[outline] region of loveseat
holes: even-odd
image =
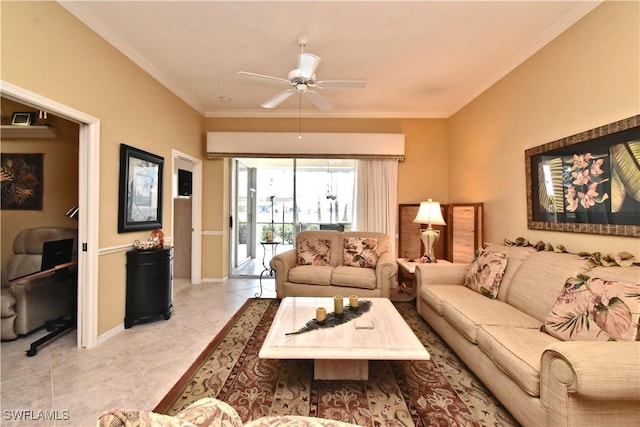
[[[389,297],[392,283],[397,272],[395,258],[389,250],[389,236],[383,233],[358,231],[340,232],[332,230],[306,230],[297,234],[294,248],[272,257],[270,267],[276,271],[276,289],[278,298],[289,296],[306,296],[323,297],[337,295],[357,295],[363,297]]]
[[[212,398],[201,398],[174,416],[170,416],[147,411],[127,409],[112,409],[101,414],[97,422],[97,427],[193,427],[198,426],[203,427],[207,426],[216,427],[243,427],[242,419],[233,408],[225,402]],[[354,425],[337,421],[311,417],[293,416],[267,416],[245,423],[244,427],[274,427],[278,426],[305,427],[358,427]]]
[[[638,339],[638,314],[640,302],[640,266],[601,266],[599,254],[581,259],[575,254],[564,253],[528,246],[491,245],[478,253],[472,264],[435,264],[419,265],[416,269],[416,281],[419,285],[417,305],[420,314],[520,423],[526,426],[571,426],[640,425],[640,343]],[[611,256],[603,264],[613,264]],[[490,285],[479,286],[484,281]]]

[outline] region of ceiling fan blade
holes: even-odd
[[[333,106],[323,97],[317,92],[312,90],[307,90],[305,93],[312,103],[319,109],[325,111],[329,111],[333,109]]]
[[[263,81],[288,85],[291,83],[286,79],[264,75],[255,73],[240,71],[236,73],[238,77],[259,81]]]
[[[292,95],[296,92],[296,89],[289,89],[279,93],[273,97],[266,101],[261,104],[261,107],[268,109],[275,108]]]
[[[324,81],[319,81],[315,83],[315,86],[322,88],[362,88],[366,87],[366,81],[360,80],[326,80]]]
[[[298,68],[299,72],[299,77],[307,80],[311,78],[315,72],[315,71],[321,60],[321,58],[315,55],[308,53],[301,53],[299,59],[299,64]]]

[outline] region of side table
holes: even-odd
[[[398,267],[398,286],[399,288],[398,293],[403,296],[396,297],[397,300],[414,300],[417,296],[418,290],[418,286],[415,280],[415,269],[417,265],[429,265],[429,263],[421,263],[413,261],[409,261],[404,258],[397,258],[396,260]],[[449,263],[451,261],[439,259],[436,263]]]
[[[260,291],[254,295],[257,298],[261,297],[263,291],[262,280],[264,275],[268,274],[270,278],[275,276],[275,271],[271,267],[266,265],[266,257],[267,247],[271,246],[271,256],[276,256],[277,246],[281,243],[277,241],[261,241],[260,243],[263,249],[263,253],[262,264],[264,268],[260,275]]]

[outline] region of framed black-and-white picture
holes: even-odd
[[[121,143],[120,152],[120,174],[118,233],[143,230],[150,230],[162,228],[162,183],[164,158]]]

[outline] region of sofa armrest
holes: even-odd
[[[379,257],[377,261],[375,270],[377,287],[381,288],[381,297],[386,298],[390,298],[392,282],[397,273],[397,264],[394,257],[391,252],[384,252]]]
[[[425,285],[464,285],[465,274],[470,264],[458,263],[428,263],[426,264],[417,264],[415,271],[415,276],[416,282],[419,288]]]
[[[618,409],[619,413],[632,420],[640,420],[640,342],[620,342],[566,341],[552,344],[543,352],[541,362],[540,386],[541,402],[549,415],[551,424],[575,420],[579,415],[570,412],[579,410],[576,401],[608,401],[603,410],[611,413],[616,413],[616,406],[625,405],[626,410]],[[629,407],[636,409],[629,414]]]
[[[242,420],[233,407],[225,402],[214,398],[201,398],[184,409],[174,416],[178,419],[199,426],[204,426],[221,425],[231,427],[242,427]]]
[[[190,405],[175,416],[171,416],[144,410],[128,409],[112,409],[104,412],[98,417],[97,427],[137,427],[160,426],[183,427],[214,426],[243,427],[242,420],[235,410],[225,402],[212,398],[202,398]]]
[[[276,289],[278,298],[285,298],[283,285],[288,279],[288,273],[290,269],[296,266],[296,249],[294,248],[276,255],[270,260],[270,267],[276,271]]]

